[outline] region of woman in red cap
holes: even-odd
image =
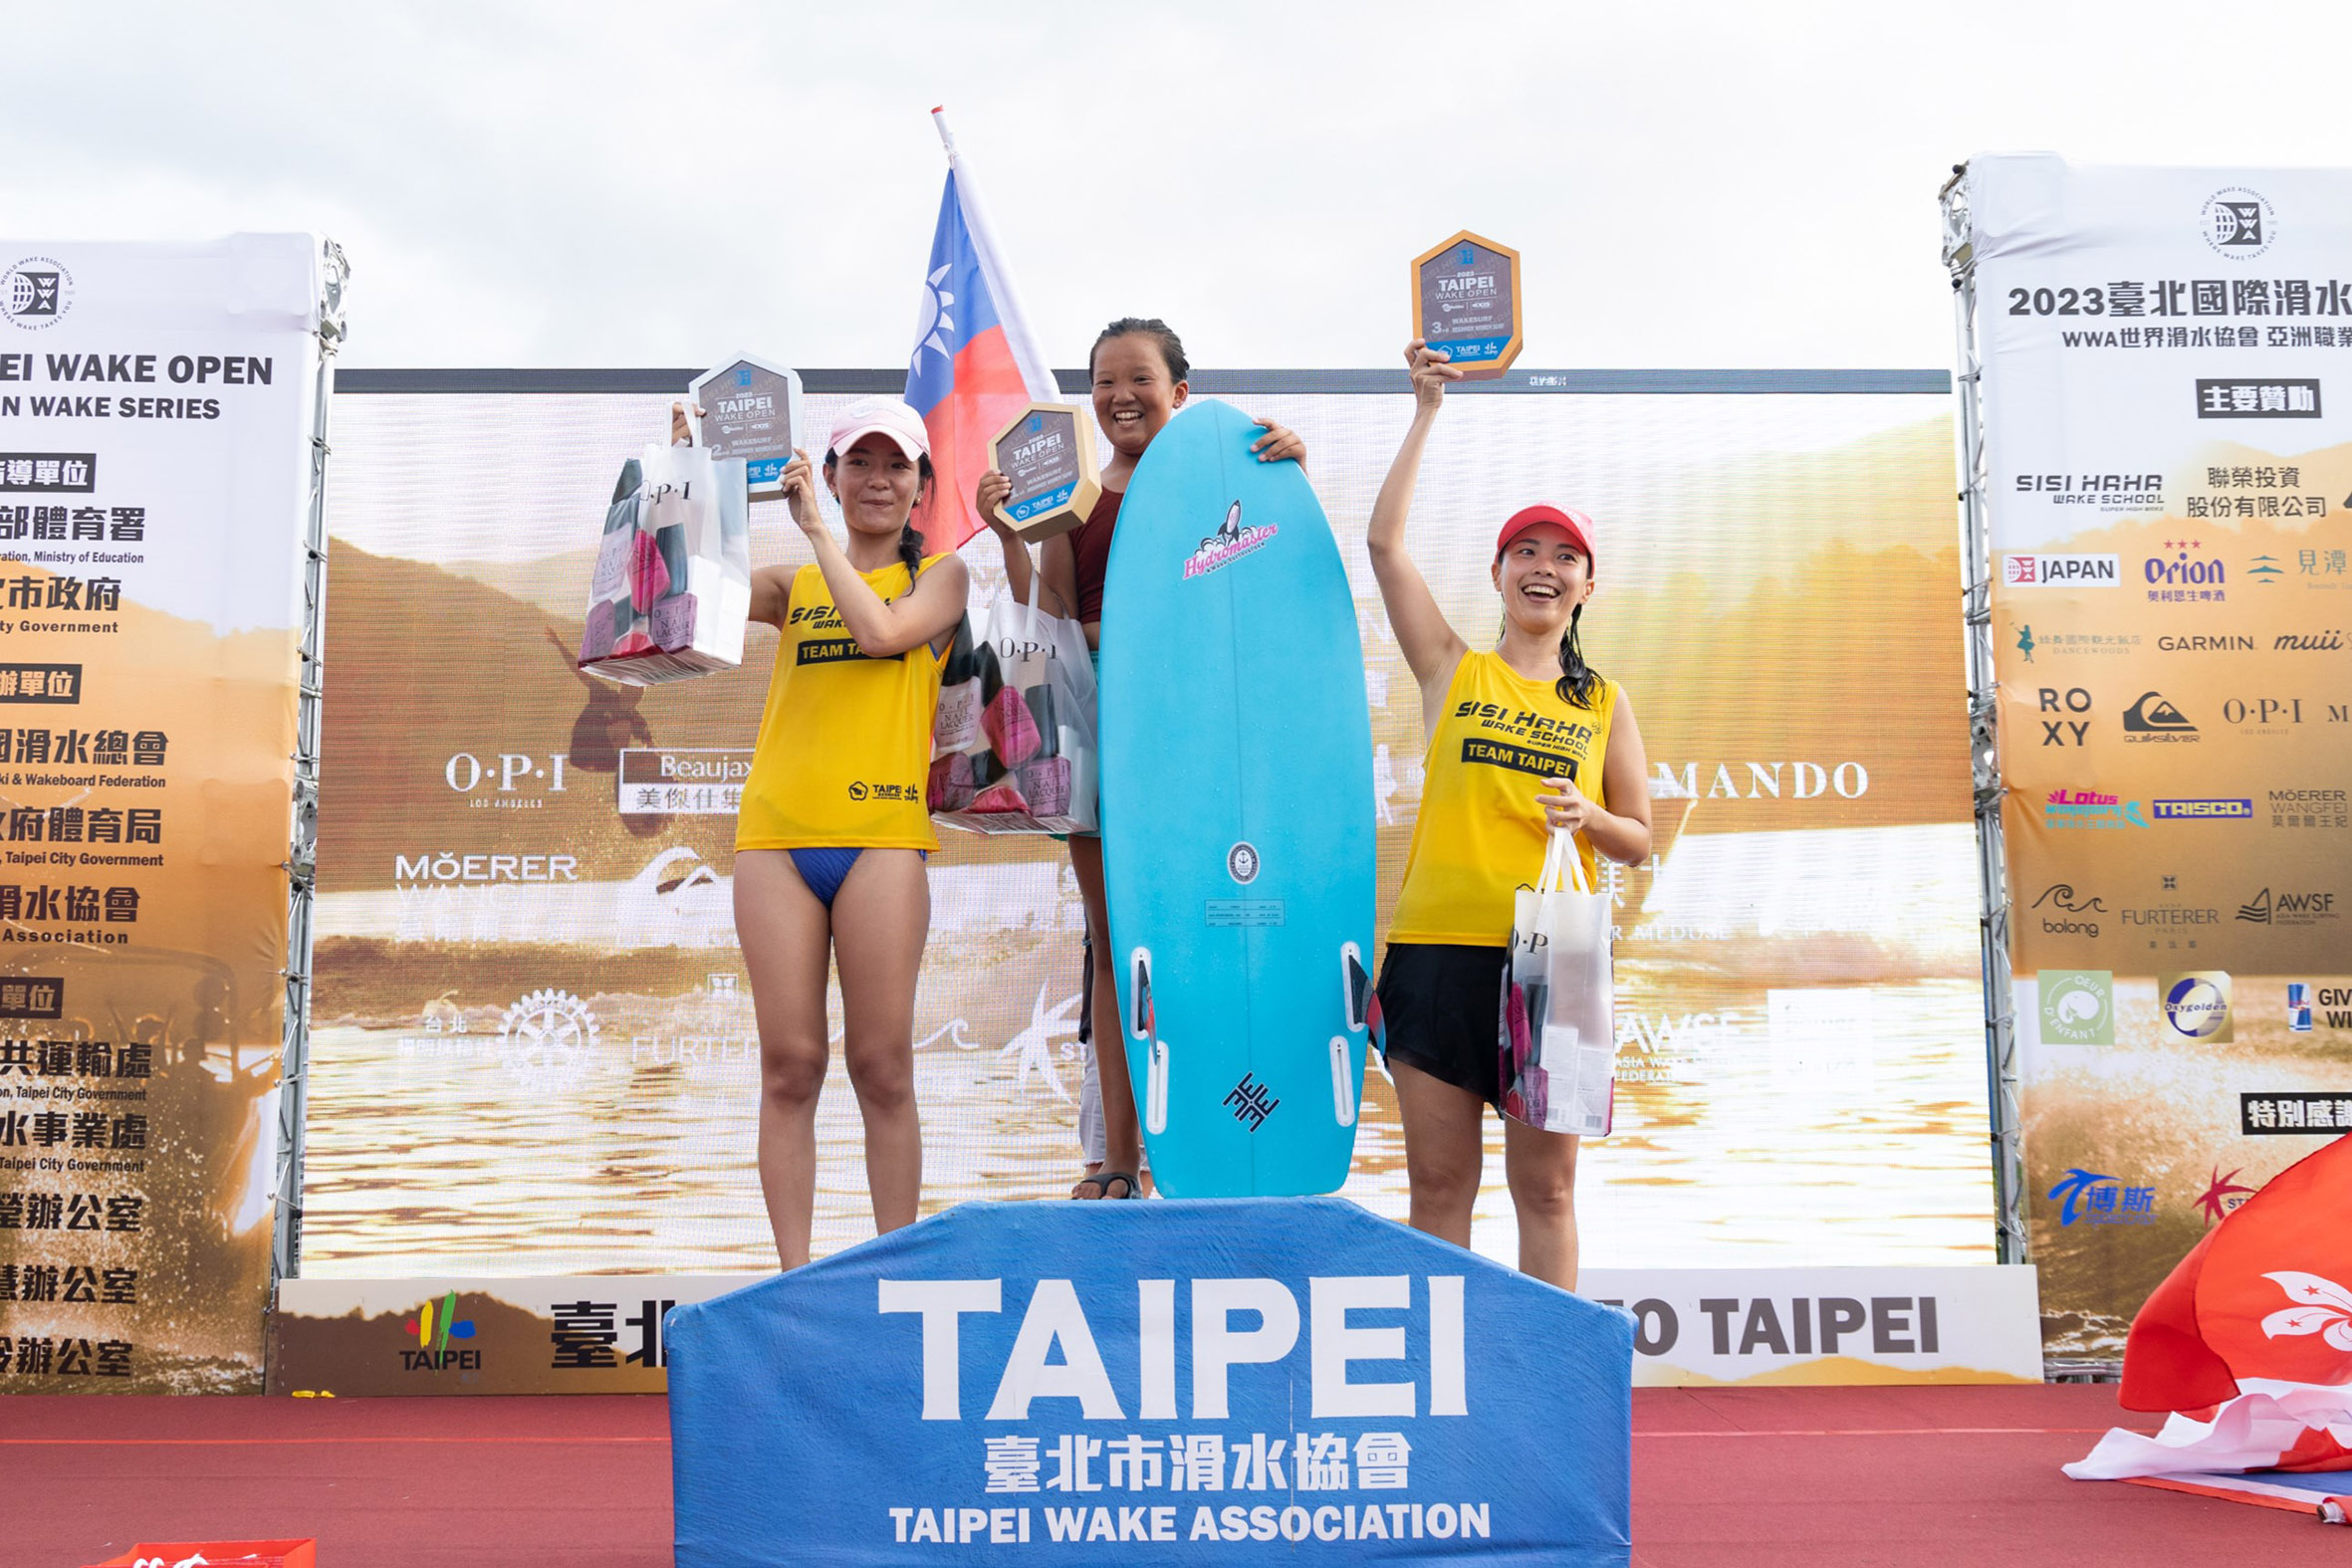
[[[1090,650],[1099,645],[1103,585],[1117,517],[1136,464],[1150,443],[1188,399],[1189,363],[1178,336],[1161,320],[1128,317],[1109,323],[1088,353],[1093,411],[1112,453],[1101,472],[1102,495],[1084,524],[1044,544],[1040,560],[1047,607],[1080,621]],[[1090,1076],[1099,1083],[1099,1116],[1088,1119],[1091,1096],[1079,1115],[1087,1169],[1071,1193],[1072,1198],[1121,1199],[1141,1197],[1142,1142],[1132,1089],[1126,1071],[1107,925],[1101,841],[1096,834],[1075,834],[1067,843],[1087,922],[1092,1009]],[[992,468],[979,480],[975,505],[1000,540],[1013,592],[1027,597],[1032,568],[1027,547],[996,517],[995,508],[1011,491],[1007,476]],[[1304,460],[1304,443],[1295,433],[1269,419],[1259,419],[1266,432],[1251,444],[1258,461]]]
[[[1463,375],[1419,339],[1406,349],[1416,414],[1376,500],[1367,535],[1372,564],[1395,635],[1421,690],[1428,743],[1424,790],[1377,989],[1406,1139],[1411,1225],[1467,1247],[1483,1169],[1484,1104],[1501,1105],[1496,1021],[1518,887],[1537,878],[1551,830],[1570,831],[1589,879],[1596,851],[1618,862],[1640,862],[1651,849],[1646,757],[1627,695],[1584,663],[1578,625],[1595,581],[1592,521],[1571,509],[1532,505],[1513,515],[1500,531],[1491,574],[1502,601],[1503,631],[1492,650],[1472,649],[1447,621],[1403,539],[1422,455],[1448,382]],[[1572,1198],[1578,1140],[1505,1118],[1506,1171],[1517,1214],[1521,1270],[1573,1289],[1578,1254]]]
[[[780,1258],[787,1269],[809,1260],[816,1175],[815,1111],[829,1060],[826,997],[828,959],[840,977],[845,1066],[863,1118],[866,1169],[877,1232],[901,1228],[917,1219],[923,1149],[913,1091],[912,1004],[931,911],[924,860],[937,845],[923,797],[944,652],[964,613],[969,575],[954,554],[927,558],[909,516],[933,478],[926,427],[912,407],[882,396],[851,404],[834,422],[821,475],[841,508],[847,542],[835,542],[816,499],[818,472],[802,451],[780,476],[793,518],[810,542],[816,560],[795,570],[767,565],[753,574],[750,616],[783,632],[739,813],[733,876],[735,921],[753,992],[762,1058],[757,1164]]]

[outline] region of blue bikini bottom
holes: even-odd
[[[845,879],[863,851],[863,847],[813,847],[787,850],[806,885],[829,911]],[[917,850],[919,854],[927,861],[927,851]]]

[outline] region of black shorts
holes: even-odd
[[[1501,1097],[1498,1033],[1503,977],[1510,954],[1506,947],[1391,943],[1376,986],[1389,1056],[1498,1105]]]

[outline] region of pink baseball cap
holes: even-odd
[[[1521,534],[1537,525],[1552,524],[1566,531],[1572,544],[1585,556],[1589,569],[1596,569],[1597,560],[1593,544],[1595,528],[1591,519],[1583,513],[1538,503],[1516,512],[1504,525],[1498,538],[1496,553],[1499,558]]]
[[[837,455],[846,451],[868,433],[880,432],[890,437],[910,461],[929,455],[928,433],[921,416],[901,399],[874,395],[851,404],[836,417],[827,441],[827,450]]]

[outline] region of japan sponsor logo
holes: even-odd
[[[2115,587],[2121,582],[2119,554],[2064,554],[2018,553],[2002,557],[2002,583],[2009,587],[2052,586],[2087,587]]]
[[[2102,829],[2147,828],[2150,824],[2142,814],[2140,802],[2093,790],[2060,787],[2047,793],[2044,809],[2044,826],[2053,829]]]
[[[2042,971],[2037,980],[2043,1040],[2074,1044],[2113,1045],[2114,1002],[2111,972]]]
[[[2078,935],[2096,939],[2100,930],[2098,921],[2089,917],[2104,914],[2107,908],[2099,896],[2078,896],[2073,886],[2067,883],[2056,883],[2046,887],[2029,908],[2041,912],[2042,932],[2052,935]]]
[[[2169,1043],[2228,1043],[2233,1040],[2232,978],[2223,971],[2177,973],[2159,977],[2159,1000]]]
[[[2155,1193],[2153,1186],[2126,1186],[2115,1176],[2074,1167],[2044,1196],[2058,1205],[2061,1228],[2071,1227],[2079,1222],[2091,1225],[2154,1225],[2156,1216]]]
[[[1264,547],[1279,533],[1278,526],[1244,527],[1242,523],[1243,509],[1240,500],[1232,503],[1223,525],[1214,534],[1202,540],[1186,561],[1182,575],[1187,580],[1216,570]]]
[[[2217,254],[2237,262],[2261,257],[2276,237],[2276,215],[2270,202],[2258,192],[2246,187],[2231,186],[2216,191],[2206,199],[2199,213],[2200,230],[2211,249]]]
[[[2279,892],[2274,896],[2271,888],[2265,886],[2251,899],[2237,908],[2236,921],[2275,926],[2311,926],[2337,919],[2333,891]]]
[[[568,992],[549,989],[530,992],[507,1009],[503,1016],[498,1041],[500,1060],[517,1082],[530,1093],[544,1096],[572,1091],[584,1082],[593,1066],[600,1045],[597,1019],[579,997]]]
[[[2158,691],[2150,690],[2143,693],[2125,712],[2122,724],[2125,744],[2172,744],[2196,742],[2200,739],[2198,727]]]
[[[27,256],[0,275],[0,312],[18,329],[36,332],[53,326],[69,312],[74,298],[74,279],[61,263],[46,256]]]
[[[2151,803],[2157,820],[2250,820],[2255,814],[2251,798],[2158,798]]]

